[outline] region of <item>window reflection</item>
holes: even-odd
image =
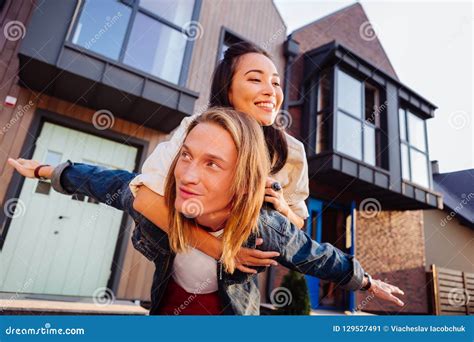
[[[424,152],[426,151],[425,138],[424,121],[412,113],[408,111],[407,113],[408,119],[409,134],[409,138],[410,144],[416,147]]]
[[[178,83],[186,44],[186,36],[180,32],[169,27],[143,14],[138,13],[135,20],[124,59],[124,63],[141,70],[166,80],[174,83]]]
[[[409,160],[408,149],[407,145],[402,143],[401,146],[401,154],[402,174],[402,178],[408,180],[410,180],[410,175]]]
[[[423,153],[418,151],[413,148],[410,148],[411,167],[412,181],[418,184],[428,188],[429,187],[428,174],[428,164],[427,156]]]
[[[361,122],[339,111],[337,114],[337,150],[358,159],[362,159],[361,138]]]
[[[364,125],[364,161],[369,164],[375,166],[376,164],[376,151],[375,128],[374,128],[369,125]]]
[[[342,109],[355,116],[360,118],[362,114],[362,83],[354,78],[339,70],[337,74],[338,76],[337,81],[338,85],[337,98],[338,104],[338,108]]]
[[[407,131],[405,117],[405,112],[403,109],[399,109],[399,123],[400,139],[403,140],[407,140],[406,129]]]
[[[102,0],[98,1],[86,0],[83,6],[82,11],[75,29],[72,42],[94,52],[115,60],[119,58],[132,9],[128,6],[118,1],[110,0]]]
[[[191,19],[194,6],[194,0],[141,0],[139,6],[171,22],[179,26],[182,26],[189,22]]]
[[[428,164],[429,160],[426,144],[426,140],[425,121],[405,108],[400,108],[399,111],[400,138],[401,142],[401,164],[402,178],[413,182],[424,187],[429,188],[430,186],[430,177]],[[408,130],[408,136],[406,133]]]
[[[382,167],[382,161],[381,117],[384,112],[384,107],[380,105],[380,92],[377,87],[367,82],[360,81],[337,68],[337,108],[338,110],[336,124],[336,149],[354,158],[361,160],[370,165]],[[320,86],[318,101],[318,107],[324,103],[324,97],[322,91],[323,87]]]
[[[195,0],[143,0],[139,1],[98,0],[84,0],[76,23],[70,41],[75,44],[120,63],[126,64],[134,68],[178,85],[180,79],[181,70],[188,38],[187,30],[191,22],[195,4]]]

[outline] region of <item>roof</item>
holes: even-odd
[[[469,169],[455,172],[433,174],[433,181],[434,189],[443,194],[444,210],[450,212],[454,212],[461,222],[463,224],[474,229],[474,169]]]
[[[303,31],[319,25],[323,28],[321,32],[318,33],[321,35],[326,34],[330,34],[330,30],[337,29],[342,25],[336,25],[327,19],[343,15],[359,16],[363,22],[359,22],[353,31],[360,35],[360,31],[361,27],[365,27],[365,23],[371,23],[363,7],[358,1],[334,12],[328,14],[294,30],[290,35],[298,34],[298,32]],[[379,51],[381,57],[386,64],[378,66],[380,68],[386,67],[386,73],[389,73],[395,79],[399,79],[387,53],[377,35],[375,35],[374,39],[366,40],[361,40],[365,43],[364,48]],[[344,36],[345,37],[333,38],[340,43],[347,45],[354,43],[353,48],[360,44],[359,39],[354,40],[354,37],[350,37]],[[352,24],[348,25],[352,25],[356,24],[349,20]]]
[[[378,74],[384,78],[390,80],[396,84],[398,88],[398,92],[401,98],[405,100],[415,108],[421,110],[421,113],[426,113],[427,117],[425,118],[430,118],[434,117],[434,112],[438,107],[405,85],[400,81],[376,66],[358,54],[336,40],[334,40],[326,44],[313,49],[304,53],[305,56],[317,55],[325,51],[329,52],[324,55],[321,60],[316,62],[315,61],[310,65],[314,65],[314,70],[306,73],[305,80],[311,77],[315,73],[325,66],[325,64],[331,61],[332,56],[331,52],[336,53],[336,57],[347,62],[354,67],[358,69],[358,65],[362,64],[371,70],[373,74]],[[341,50],[343,56],[337,56],[336,51]],[[363,72],[365,76],[370,77],[370,74]]]
[[[362,6],[357,2],[342,8],[334,12],[332,12],[320,18],[314,20],[309,23],[306,24],[301,27],[294,30],[293,33],[303,30],[309,27],[314,24],[322,21],[330,17],[335,15],[353,8],[353,7],[360,6]]]

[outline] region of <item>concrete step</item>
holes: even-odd
[[[98,304],[91,301],[80,301],[76,302],[70,301],[48,300],[32,299],[0,299],[0,314],[13,315],[101,315],[148,315],[148,311],[139,305],[128,301],[121,301],[117,300],[110,304]]]

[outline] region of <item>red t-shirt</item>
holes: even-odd
[[[222,311],[222,307],[217,291],[215,292],[204,294],[195,294],[187,292],[174,281],[171,276],[162,299],[158,313],[160,315],[220,315]]]

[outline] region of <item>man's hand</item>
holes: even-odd
[[[38,161],[26,159],[19,158],[19,159],[8,158],[8,163],[13,167],[23,176],[29,178],[35,178],[34,174],[34,170],[40,165],[41,165]],[[40,176],[47,178],[51,178],[53,168],[50,166],[46,166],[40,169]]]

